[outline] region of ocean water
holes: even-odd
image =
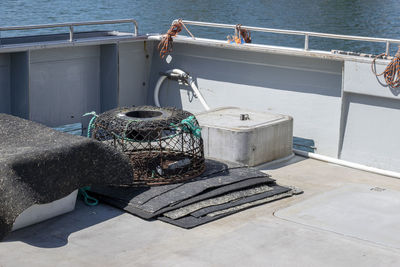
[[[354,35],[391,38],[400,38],[400,0],[262,0],[246,1],[224,0],[204,0],[200,1],[184,0],[79,0],[2,0],[0,7],[0,26],[58,23],[63,22],[133,18],[138,21],[140,33],[163,33],[167,31],[172,21],[178,18],[193,20],[254,26]],[[326,50],[336,49],[368,53],[379,53],[384,52],[385,44],[373,44],[364,42],[342,41],[310,37],[310,48]],[[262,33],[252,32],[253,43],[303,47],[305,37]],[[224,40],[228,34],[233,34],[232,30],[198,27],[190,26],[191,31],[197,36]],[[7,32],[0,32],[1,37],[61,32],[66,32],[68,29],[58,29],[36,30],[28,32],[17,31]],[[132,31],[133,27],[129,25],[78,27],[77,31],[112,29],[124,31]],[[396,46],[392,45],[392,51],[397,50]]]

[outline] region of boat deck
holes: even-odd
[[[304,190],[304,194],[246,210],[191,230],[186,230],[158,221],[148,222],[106,205],[88,207],[79,201],[75,212],[11,233],[0,245],[0,266],[181,266],[363,266],[398,266],[400,262],[400,240],[397,236],[399,232],[392,232],[394,240],[390,243],[378,243],[338,232],[326,230],[276,216],[275,212],[321,195],[326,192],[356,185],[366,185],[372,188],[381,188],[393,192],[400,191],[400,180],[347,168],[310,159],[295,157],[288,162],[262,168],[276,179],[279,184],[296,186]],[[396,224],[398,217],[394,215],[392,223]],[[360,213],[369,211],[360,209]],[[364,225],[352,225],[357,228]],[[290,210],[284,213],[289,214]]]

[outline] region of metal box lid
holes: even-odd
[[[220,128],[233,131],[247,131],[255,128],[268,126],[279,122],[283,120],[287,120],[289,116],[282,115],[265,112],[261,112],[244,109],[237,107],[222,107],[209,111],[201,113],[196,115],[197,121],[198,119],[200,125],[203,126],[215,128]],[[244,121],[240,118],[244,116]]]

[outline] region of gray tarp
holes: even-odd
[[[80,187],[97,184],[128,184],[132,181],[133,173],[128,158],[121,153],[99,142],[83,137],[62,133],[34,122],[4,114],[0,114],[0,241],[10,231],[15,220],[24,210],[35,204],[42,204],[51,202],[64,197]]]

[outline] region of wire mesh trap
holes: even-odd
[[[205,168],[203,141],[201,137],[201,130],[195,117],[189,112],[173,108],[161,108],[149,106],[140,106],[129,108],[119,108],[100,114],[89,128],[93,128],[92,138],[96,139],[116,148],[124,153],[130,158],[134,173],[132,185],[157,185],[181,182],[195,177],[201,174]]]

